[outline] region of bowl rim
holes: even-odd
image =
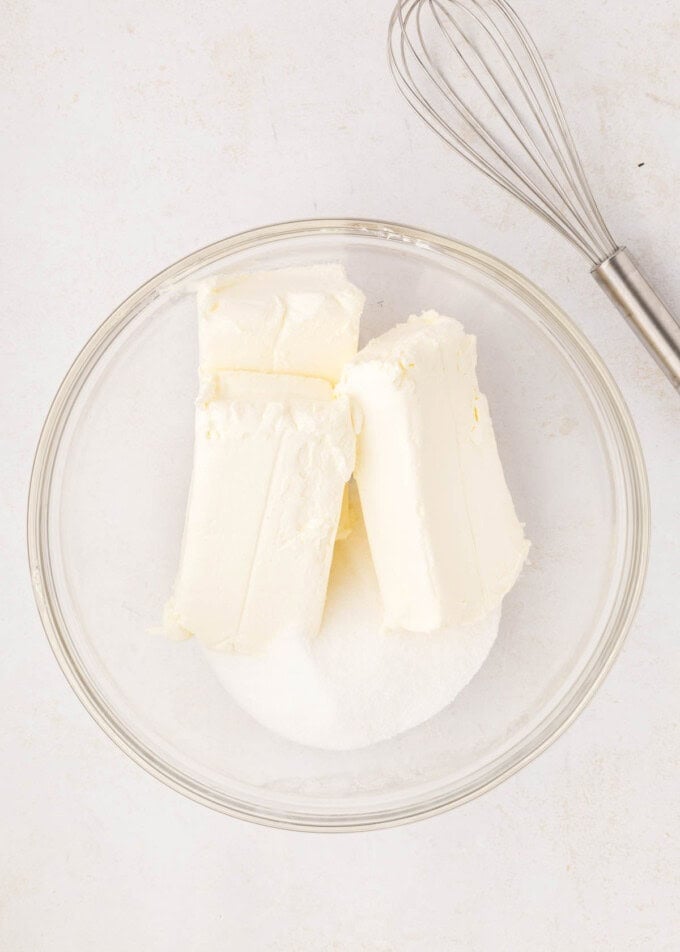
[[[316,218],[282,222],[240,232],[190,253],[151,277],[114,309],[89,338],[67,371],[49,408],[37,444],[30,479],[27,515],[28,556],[34,595],[41,621],[55,658],[83,706],[114,743],[145,770],[184,796],[226,814],[267,826],[304,831],[331,832],[370,830],[395,826],[436,815],[463,804],[496,787],[546,750],[573,722],[589,703],[610,669],[633,622],[642,592],[649,558],[650,512],[648,481],[639,439],[629,412],[618,387],[593,346],[554,301],[520,273],[496,257],[464,243],[424,229],[374,219],[354,218]],[[64,427],[85,381],[113,339],[130,323],[162,283],[166,285],[184,272],[230,254],[282,239],[323,234],[360,235],[367,238],[388,239],[419,245],[471,264],[544,313],[571,354],[580,358],[579,369],[583,372],[616,441],[626,501],[626,559],[604,634],[571,690],[524,738],[475,773],[458,792],[447,791],[420,802],[362,812],[327,814],[266,808],[225,795],[192,778],[162,760],[115,716],[69,649],[51,573],[49,554],[49,495],[52,472]]]

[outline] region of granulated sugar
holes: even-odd
[[[429,633],[384,631],[378,590],[363,523],[359,523],[347,539],[337,542],[322,630],[312,643],[302,636],[289,634],[274,638],[260,655],[250,656],[205,651],[206,657],[224,686],[242,708],[270,730],[302,744],[329,749],[353,749],[384,740],[420,724],[447,706],[474,676],[486,658],[498,632],[500,609],[475,625]]]

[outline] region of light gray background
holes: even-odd
[[[554,234],[449,155],[396,97],[383,54],[390,0],[145,0],[5,1],[2,7],[2,179],[6,209],[0,247],[4,281],[0,381],[3,435],[0,526],[5,619],[0,684],[0,948],[5,952],[244,950],[250,952],[379,952],[675,950],[679,948],[678,757],[680,462],[680,401],[590,279],[583,261]],[[649,581],[636,625],[604,688],[569,732],[532,765],[489,795],[451,814],[399,830],[349,836],[300,835],[258,828],[209,812],[168,790],[123,756],[80,708],[51,655],[35,612],[26,568],[24,525],[28,475],[41,422],[59,381],[84,340],[121,299],[158,269],[200,246],[251,226],[292,218],[344,214],[392,219],[450,234],[504,258],[546,289],[583,327],[609,364],[631,408],[645,448],[653,501],[654,535]],[[680,310],[678,187],[680,183],[680,2],[676,0],[516,0],[554,72],[595,190],[614,234],[633,248],[670,303]]]

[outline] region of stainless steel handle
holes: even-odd
[[[680,325],[640,271],[625,248],[619,248],[608,258],[594,268],[592,272],[596,280],[604,289],[650,352],[676,389],[680,389]]]

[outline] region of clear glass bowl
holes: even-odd
[[[324,831],[368,829],[416,819],[459,805],[501,782],[550,744],[583,708],[606,674],[631,623],[643,586],[649,539],[647,479],[637,437],[623,400],[596,353],[566,316],[544,294],[508,266],[472,248],[420,230],[375,221],[333,220],[290,223],[264,228],[221,241],[174,264],[136,291],[102,324],[72,365],[51,406],[37,449],[30,491],[28,530],[30,564],[38,608],[55,655],[78,697],[110,737],[137,762],[176,790],[224,813],[276,826]],[[158,622],[176,570],[190,468],[197,357],[193,281],[214,272],[338,260],[367,295],[363,341],[427,306],[461,318],[479,340],[479,377],[489,398],[509,486],[533,544],[530,564],[505,602],[499,637],[480,673],[444,712],[402,736],[356,752],[330,752],[302,747],[275,736],[243,713],[223,690],[194,643],[175,644],[147,633]]]

